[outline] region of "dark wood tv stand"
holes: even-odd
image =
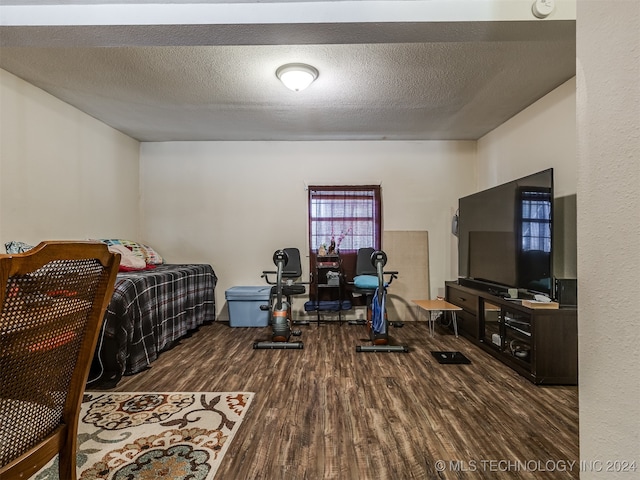
[[[445,287],[447,301],[462,308],[457,317],[459,333],[534,383],[541,384],[577,385],[578,371],[577,348],[577,308],[528,308],[517,302],[499,297],[485,291],[460,285],[456,282],[446,282]]]

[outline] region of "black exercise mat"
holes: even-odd
[[[431,353],[437,361],[441,364],[469,364],[472,362],[460,352],[454,351],[431,351]]]

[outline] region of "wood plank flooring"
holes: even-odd
[[[373,479],[578,479],[578,387],[540,387],[532,384],[465,339],[438,328],[432,338],[426,323],[406,323],[403,328],[390,330],[395,344],[409,345],[410,353],[357,353],[354,346],[367,344],[365,327],[332,322],[301,327],[304,350],[253,350],[253,341],[269,339],[269,328],[234,328],[219,322],[202,328],[168,352],[163,352],[149,370],[123,379],[113,391],[255,391],[256,397],[215,478],[220,479],[309,479]],[[459,350],[473,362],[469,365],[439,365],[429,352],[433,350]]]

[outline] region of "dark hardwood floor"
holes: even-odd
[[[269,328],[232,328],[221,322],[205,326],[158,359],[149,370],[123,379],[113,391],[255,391],[255,398],[215,477],[221,479],[349,479],[578,479],[578,387],[535,386],[463,338],[438,328],[432,338],[426,323],[406,323],[403,328],[390,330],[395,343],[409,345],[410,353],[357,353],[354,346],[367,343],[365,327],[333,323],[301,327],[304,350],[253,350],[253,341],[269,339]],[[459,350],[473,362],[469,365],[441,365],[430,355],[431,350]]]

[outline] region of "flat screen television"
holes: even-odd
[[[553,248],[552,241],[553,219],[553,169],[548,169],[459,199],[458,224],[458,254],[460,283],[466,283],[498,293],[506,292],[509,287],[534,294],[539,293],[552,297]]]

